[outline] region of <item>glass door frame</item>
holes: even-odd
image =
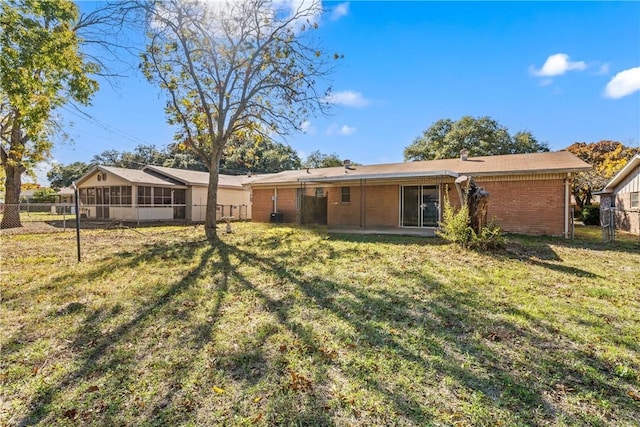
[[[399,226],[405,228],[434,228],[438,226],[438,223],[441,219],[441,186],[439,185],[401,185],[399,193]],[[417,190],[417,193],[415,197],[415,206],[417,218],[417,225],[405,225],[405,189]],[[425,218],[425,196],[429,192],[424,190],[436,190],[436,201],[431,203],[435,204],[436,212],[436,220],[435,224],[431,223],[426,223]],[[414,220],[415,223],[415,216],[411,214],[411,218],[407,218],[407,222]],[[413,207],[411,202],[407,207],[411,210]]]

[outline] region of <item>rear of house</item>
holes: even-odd
[[[277,221],[305,223],[313,222],[326,224],[331,228],[381,229],[402,232],[408,230],[435,229],[441,220],[445,197],[455,205],[460,204],[454,180],[461,175],[472,176],[478,185],[485,188],[490,194],[488,217],[496,221],[505,231],[526,234],[569,235],[571,224],[571,181],[574,173],[590,167],[569,152],[556,152],[439,160],[429,161],[365,166],[351,166],[281,172],[252,182],[253,220],[261,222]]]

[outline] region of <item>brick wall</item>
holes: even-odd
[[[483,182],[477,179],[478,185],[484,187],[490,194],[488,213],[488,219],[494,219],[504,231],[526,234],[563,235],[565,230],[564,224],[565,192],[563,179],[504,181]]]
[[[253,188],[252,211],[253,221],[258,222],[269,222],[274,204],[272,198],[275,193],[273,188],[269,189]],[[284,215],[284,222],[289,223],[293,223],[297,222],[297,212],[296,205],[297,191],[299,187],[291,188],[277,188],[277,211]],[[315,187],[308,187],[304,193],[308,195],[315,195]]]
[[[381,185],[379,186],[370,186],[366,187],[366,227],[373,227],[380,226],[389,227],[397,227],[399,224],[399,185]]]
[[[356,226],[360,226],[360,206],[361,196],[360,187],[350,186],[350,202],[344,204],[341,200],[342,196],[341,189],[343,187],[337,186],[339,187],[331,187],[326,189],[327,197],[327,224],[330,226],[339,226],[343,225]]]
[[[564,235],[564,212],[565,196],[563,179],[543,179],[539,180],[523,179],[511,181],[501,181],[489,178],[484,180],[480,177],[475,181],[490,193],[488,218],[496,221],[504,231],[527,234]],[[366,227],[396,227],[399,223],[399,184],[367,186],[364,198],[366,209]],[[361,225],[361,191],[359,186],[352,186],[350,203],[341,203],[341,186],[324,188],[328,197],[327,222],[329,226],[353,226],[357,227]],[[271,198],[274,194],[273,189],[253,189],[253,213],[254,221],[269,222],[273,204]],[[278,211],[284,213],[284,222],[296,222],[296,188],[278,189]],[[448,184],[450,202],[458,207],[459,200],[455,186],[452,182]],[[314,189],[309,187],[306,194],[314,194]],[[444,192],[445,184],[441,184]]]

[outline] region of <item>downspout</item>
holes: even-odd
[[[567,172],[567,178],[565,178],[565,204],[564,227],[564,235],[565,239],[569,239],[569,225],[570,203],[570,178],[571,174]]]
[[[274,187],[273,205],[273,212],[278,212],[277,209],[277,186]]]

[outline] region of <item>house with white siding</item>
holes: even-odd
[[[599,193],[600,199],[601,213],[605,211],[609,211],[613,212],[615,225],[616,229],[640,235],[640,155],[636,155],[616,174]]]
[[[82,217],[97,219],[111,219],[129,221],[161,221],[182,220],[201,223],[205,219],[209,173],[149,165],[139,170],[98,165],[93,167],[76,182],[79,192],[80,213]],[[232,216],[236,219],[251,219],[251,208],[250,191],[242,185],[256,177],[226,175],[220,174],[217,197],[218,217]]]

